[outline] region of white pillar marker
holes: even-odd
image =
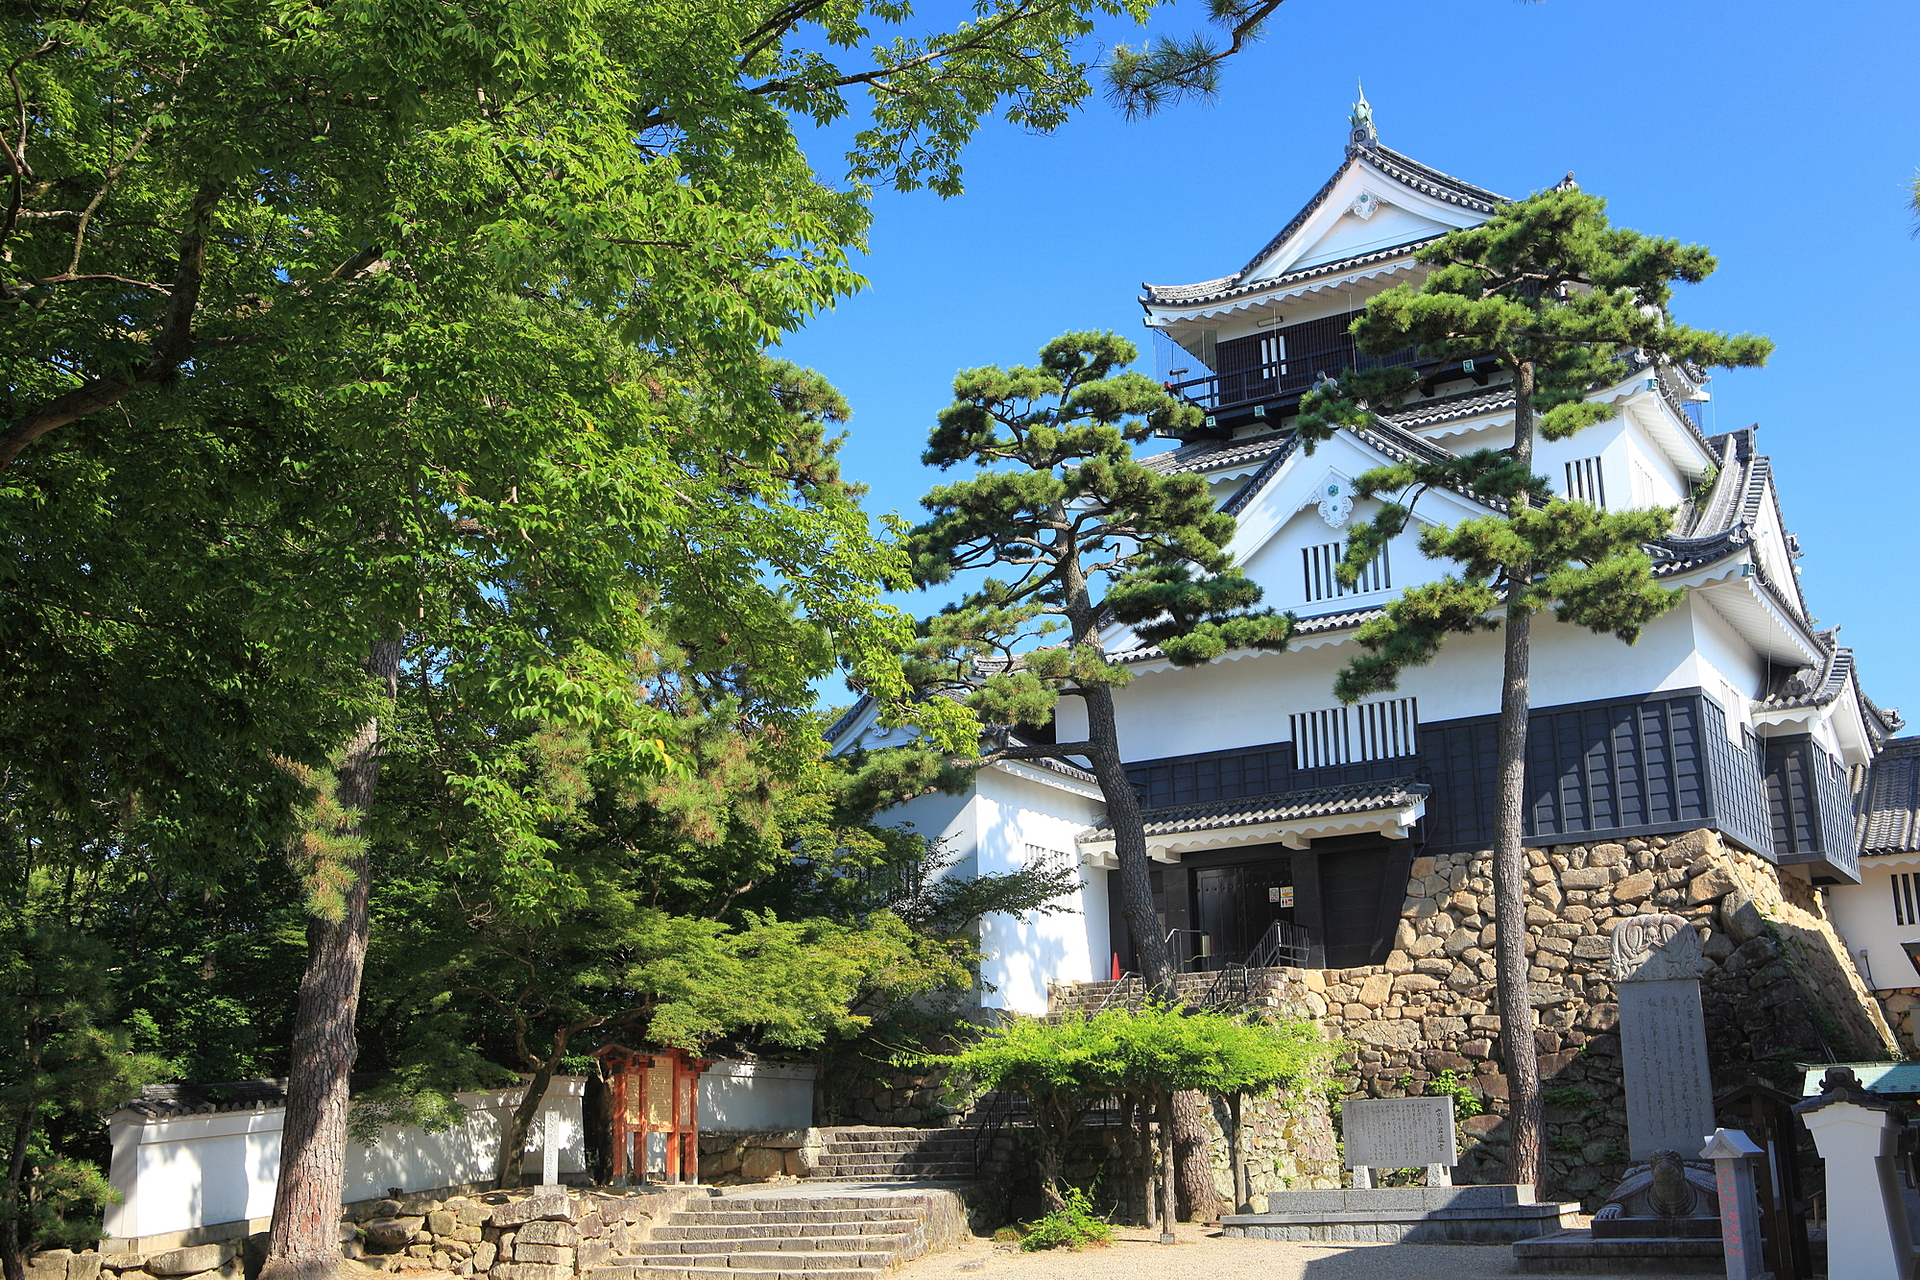
[[[1698,1158],[1714,1161],[1727,1280],[1758,1280],[1765,1272],[1752,1158],[1764,1153],[1743,1131],[1716,1127]]]
[[[542,1133],[542,1191],[559,1188],[559,1155],[558,1112],[549,1111],[543,1114]]]
[[[1912,1250],[1904,1200],[1896,1170],[1898,1141],[1906,1123],[1899,1104],[1865,1091],[1850,1068],[1831,1067],[1823,1080],[1823,1094],[1793,1107],[1812,1136],[1825,1165],[1828,1209],[1829,1275],[1854,1280],[1907,1280],[1912,1270]]]

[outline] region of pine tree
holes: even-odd
[[[1548,481],[1531,471],[1536,438],[1560,441],[1614,415],[1614,407],[1587,399],[1594,388],[1616,384],[1642,361],[1725,367],[1760,366],[1773,348],[1766,338],[1705,332],[1674,323],[1669,310],[1673,281],[1698,283],[1717,265],[1708,250],[1611,226],[1603,201],[1569,182],[1503,208],[1481,226],[1451,233],[1416,255],[1431,271],[1422,286],[1402,285],[1372,300],[1351,329],[1361,350],[1382,354],[1413,347],[1432,360],[1494,356],[1510,376],[1515,399],[1514,443],[1506,450],[1483,450],[1441,463],[1409,463],[1374,469],[1356,480],[1356,497],[1382,497],[1376,516],[1354,530],[1339,576],[1350,585],[1386,542],[1404,530],[1420,495],[1437,485],[1472,491],[1501,513],[1421,531],[1422,553],[1458,565],[1446,578],[1406,591],[1355,635],[1364,652],[1342,670],[1334,691],[1344,702],[1395,689],[1403,668],[1432,661],[1449,635],[1503,629],[1504,653],[1498,738],[1494,860],[1497,988],[1511,1093],[1509,1179],[1537,1183],[1543,1121],[1527,973],[1523,814],[1532,614],[1551,608],[1557,619],[1635,643],[1643,627],[1678,602],[1683,593],[1658,586],[1644,545],[1671,528],[1671,512],[1656,509],[1613,512],[1553,497]],[[1352,373],[1306,397],[1298,423],[1307,443],[1371,419],[1374,404],[1393,402],[1410,390],[1416,374],[1401,368]]]
[[[1182,666],[1206,662],[1233,648],[1283,649],[1292,632],[1292,616],[1254,609],[1261,589],[1237,571],[1226,550],[1236,523],[1215,506],[1199,476],[1163,474],[1133,459],[1130,446],[1157,431],[1197,427],[1200,414],[1143,374],[1120,372],[1137,354],[1133,344],[1111,333],[1078,332],[1060,336],[1042,348],[1038,367],[969,369],[954,380],[955,402],[942,412],[922,461],[944,469],[971,464],[978,475],[933,489],[922,501],[933,515],[908,540],[916,581],[923,586],[947,582],[958,571],[1005,569],[1010,579],[989,578],[964,600],[923,623],[908,674],[921,694],[947,693],[965,704],[935,697],[898,712],[951,743],[978,743],[978,723],[993,733],[1052,722],[1061,697],[1077,698],[1085,708],[1085,738],[1031,746],[1006,742],[968,762],[976,767],[1007,759],[1076,759],[1088,762],[1106,798],[1122,886],[1122,909],[1146,983],[1163,999],[1172,998],[1175,967],[1153,912],[1143,814],[1122,762],[1113,695],[1130,673],[1108,653],[1107,641],[1117,623]],[[1198,1112],[1190,1097],[1181,1129],[1183,1193],[1198,1212],[1213,1200]],[[1063,643],[1042,643],[1064,631]]]

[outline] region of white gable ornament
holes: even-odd
[[[1362,189],[1354,198],[1350,207],[1351,213],[1364,221],[1370,219],[1379,209],[1381,202],[1380,198],[1370,191]]]
[[[1317,503],[1319,515],[1328,526],[1335,530],[1342,530],[1351,518],[1355,500],[1351,481],[1336,473],[1330,472],[1309,497],[1308,501]]]

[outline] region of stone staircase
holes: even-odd
[[[975,1131],[971,1128],[926,1129],[855,1126],[822,1129],[823,1146],[807,1173],[810,1180],[875,1182],[972,1181],[982,1172],[975,1165]]]
[[[796,1189],[792,1191],[721,1196],[692,1202],[653,1230],[637,1256],[612,1258],[613,1265],[586,1272],[582,1280],[869,1280],[930,1249],[949,1246],[966,1227],[953,1193],[849,1189],[845,1194]]]

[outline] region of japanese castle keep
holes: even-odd
[[[1204,996],[1237,965],[1245,983],[1349,1041],[1363,1090],[1389,1096],[1445,1070],[1464,1078],[1490,1107],[1465,1127],[1497,1147],[1506,1088],[1493,995],[1490,854],[1500,636],[1454,637],[1432,666],[1411,668],[1393,696],[1345,707],[1330,693],[1359,628],[1402,589],[1441,576],[1408,529],[1353,589],[1333,578],[1348,525],[1367,511],[1351,494],[1352,477],[1386,463],[1506,445],[1514,398],[1491,363],[1358,355],[1346,328],[1372,295],[1423,275],[1413,252],[1448,231],[1482,222],[1502,198],[1382,146],[1362,101],[1339,169],[1244,267],[1200,284],[1148,285],[1141,300],[1170,384],[1208,413],[1205,429],[1149,462],[1206,478],[1219,505],[1237,516],[1236,559],[1301,626],[1285,653],[1231,652],[1208,665],[1179,669],[1117,628],[1104,639],[1135,677],[1116,693],[1122,749],[1146,809],[1156,907],[1185,965],[1183,988]],[[1799,553],[1758,430],[1703,431],[1708,390],[1696,370],[1641,361],[1590,394],[1617,412],[1567,441],[1538,443],[1535,468],[1564,493],[1608,507],[1675,507],[1675,532],[1650,549],[1661,581],[1687,594],[1633,646],[1540,616],[1535,622],[1526,810],[1533,990],[1548,1097],[1589,1100],[1550,1106],[1546,1185],[1558,1194],[1603,1192],[1624,1160],[1617,1009],[1606,957],[1617,920],[1656,911],[1685,914],[1705,927],[1707,1027],[1717,1087],[1739,1084],[1756,1067],[1883,1056],[1911,1045],[1904,1022],[1920,979],[1901,944],[1920,935],[1920,760],[1897,712],[1875,705],[1836,629],[1818,628],[1797,582]],[[982,770],[968,794],[922,796],[893,811],[926,835],[944,835],[979,874],[1064,856],[1080,867],[1079,915],[983,921],[984,1005],[1041,1014],[1098,999],[1105,983],[1133,968],[1097,783],[1072,766],[1010,761]],[[1308,457],[1290,431],[1299,398],[1320,377],[1374,359],[1418,366],[1419,393],[1371,430],[1344,430]],[[829,731],[836,751],[905,740],[862,702]],[[1439,491],[1421,500],[1420,516],[1446,523],[1488,512],[1469,494]],[[1080,735],[1075,699],[1063,700],[1059,741]]]

